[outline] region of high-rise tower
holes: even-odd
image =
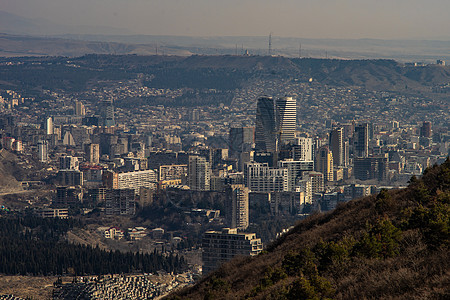
[[[368,157],[368,153],[369,131],[369,124],[365,123],[355,127],[354,136],[354,156],[357,157]]]
[[[344,150],[345,150],[344,146],[343,129],[342,127],[336,127],[331,131],[329,141],[330,146],[333,156],[333,161],[335,166],[345,166],[345,158],[344,160],[345,155]]]
[[[255,131],[255,127],[231,127],[229,133],[229,155],[233,157],[239,157],[242,152],[250,151],[254,142]]]
[[[85,150],[87,161],[91,163],[99,163],[100,153],[100,146],[99,144],[95,144],[91,143],[85,145]]]
[[[295,138],[296,122],[296,100],[291,97],[283,97],[276,100],[276,121],[277,133],[279,136],[279,143],[286,144],[284,143],[294,142]]]
[[[38,146],[38,158],[40,162],[47,162],[48,160],[48,141],[44,140],[39,140],[37,144]]]
[[[85,107],[82,102],[78,101],[75,101],[75,115],[80,116],[85,116],[86,113],[85,108]]]
[[[103,125],[108,127],[115,126],[115,121],[114,110],[113,101],[111,100],[105,100],[104,102],[103,100],[102,110],[101,114],[103,119]]]
[[[255,146],[256,150],[266,151],[271,152],[276,152],[276,132],[275,109],[274,102],[273,98],[269,97],[260,97],[257,102],[256,121],[255,142]]]
[[[284,97],[277,99],[275,103],[272,97],[263,97],[258,99],[257,106],[256,119],[255,146],[256,150],[260,150],[270,152],[277,152],[282,144],[296,141],[295,140],[296,120],[296,100],[291,97]]]
[[[244,185],[240,184],[232,184],[227,189],[227,199],[225,203],[226,207],[225,208],[227,212],[227,224],[232,228],[237,228],[243,230],[247,229],[249,225],[249,200],[248,196],[249,190]]]
[[[54,133],[54,129],[53,118],[51,117],[49,117],[45,119],[44,128],[46,132],[47,135],[52,135]]]
[[[189,187],[193,190],[206,191],[210,190],[210,166],[208,162],[205,157],[197,156],[189,156],[188,173],[188,179]]]
[[[424,121],[422,127],[420,129],[420,136],[422,137],[426,137],[428,138],[432,136],[432,126],[430,121]]]
[[[332,153],[329,149],[328,146],[322,146],[318,151],[316,158],[317,161],[316,168],[317,171],[322,173],[324,176],[325,181],[334,181],[333,157]]]

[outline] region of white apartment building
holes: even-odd
[[[143,170],[145,171],[140,171],[121,173],[117,173],[117,189],[134,189],[136,194],[139,194],[139,187],[155,187],[157,180],[157,173],[153,170]]]
[[[189,156],[188,175],[188,184],[191,189],[201,191],[206,191],[210,190],[210,174],[211,172],[209,163],[205,157],[195,156]]]
[[[299,179],[301,178],[303,173],[309,171],[313,171],[314,169],[314,162],[312,161],[296,161],[292,159],[285,159],[287,160],[279,161],[278,164],[278,168],[284,168],[288,169],[288,191],[295,191],[296,184]]]
[[[265,192],[284,191],[288,191],[289,186],[288,183],[288,168],[270,168],[267,163],[250,162],[246,164],[244,175],[244,181],[250,192]]]
[[[314,160],[313,151],[313,142],[312,138],[300,137],[299,138],[298,136],[296,145],[294,147],[293,155],[293,159],[297,161],[312,161]]]

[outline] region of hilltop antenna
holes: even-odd
[[[301,43],[299,43],[299,49],[298,54],[298,58],[301,58]]]
[[[158,44],[156,42],[156,47],[155,45],[156,51],[156,55],[158,55]]]
[[[268,50],[268,55],[271,56],[272,50],[272,31],[269,35]]]

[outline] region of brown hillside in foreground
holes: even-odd
[[[267,251],[255,258],[239,258],[228,263],[193,286],[170,296],[170,299],[354,299],[450,299],[450,238],[449,234],[450,222],[450,162],[448,158],[443,165],[427,169],[421,180],[412,178],[408,189],[388,192],[383,190],[379,195],[368,197],[343,204],[331,213],[315,215],[300,223],[286,235],[268,247]]]

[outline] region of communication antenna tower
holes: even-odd
[[[269,35],[269,39],[268,50],[268,55],[271,56],[272,54],[272,31]]]

